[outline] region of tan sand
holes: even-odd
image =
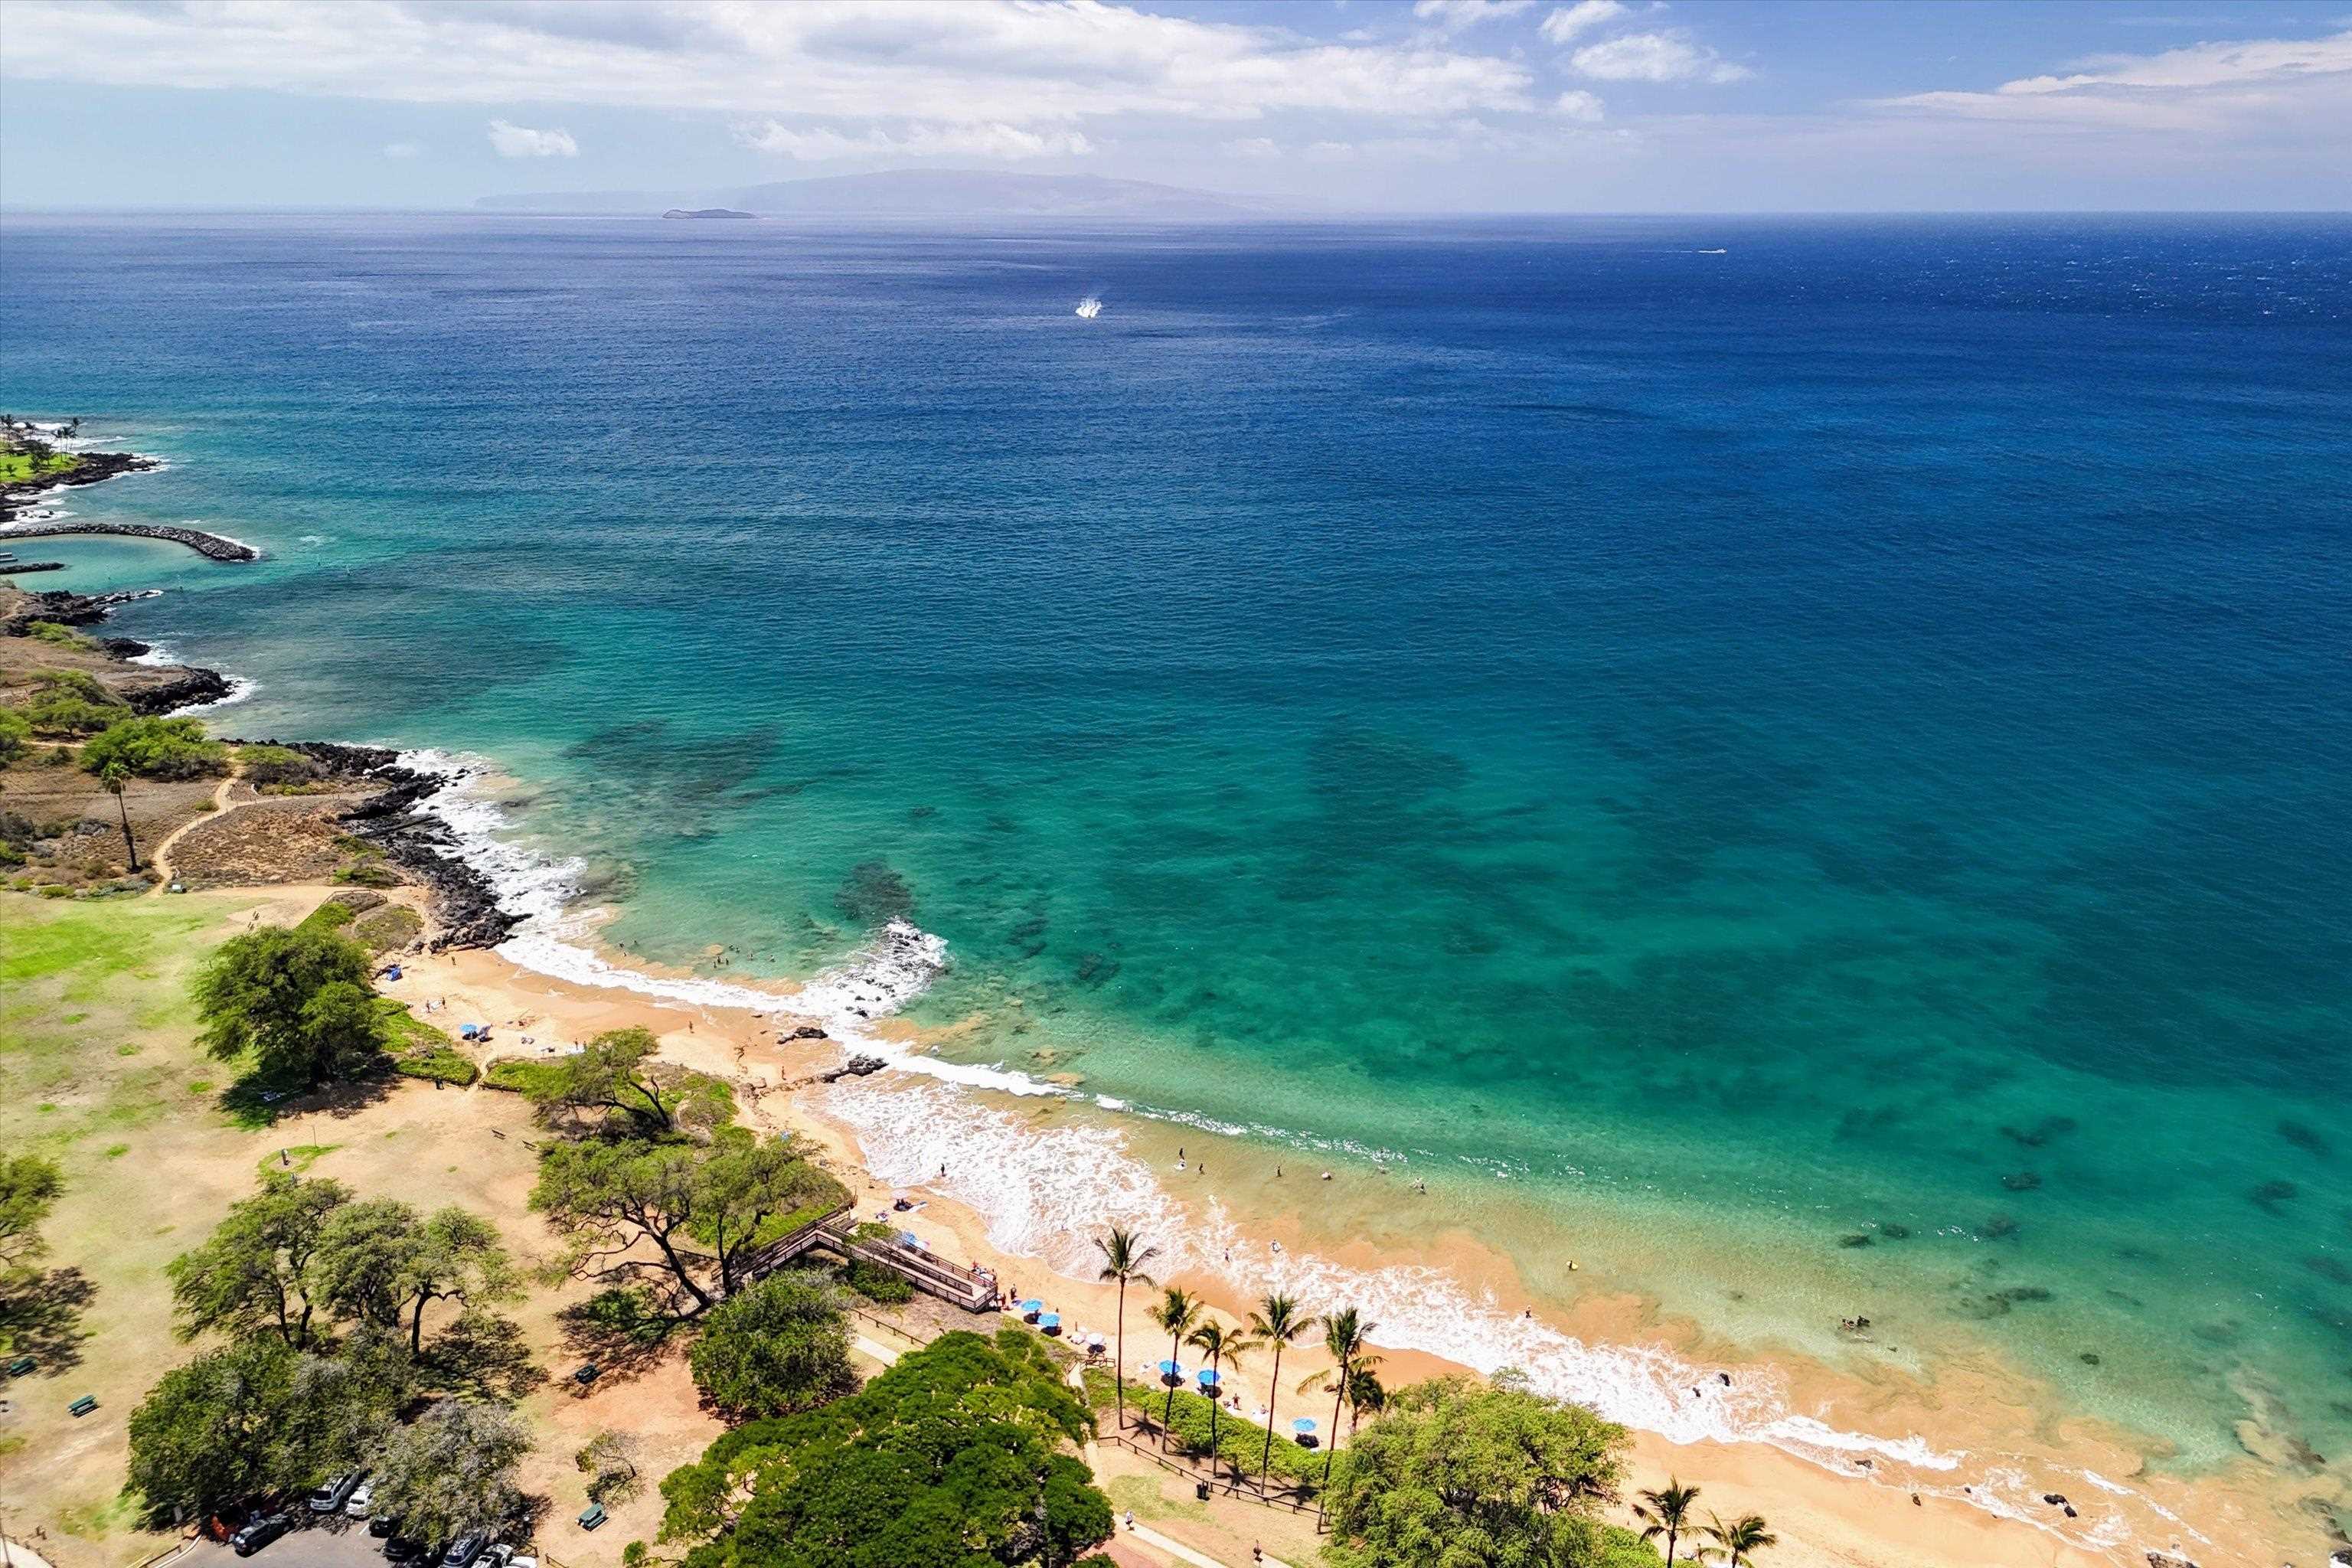
[[[1761,1443],[1676,1445],[1637,1433],[1630,1489],[1660,1485],[1670,1474],[1704,1489],[1704,1509],[1763,1512],[1781,1539],[1774,1563],[1864,1568],[2063,1568],[2097,1563],[2144,1564],[2148,1549],[2183,1549],[2201,1564],[2276,1568],[2284,1541],[2317,1532],[2294,1529],[2257,1467],[2194,1481],[2138,1475],[2143,1461],[2129,1443],[2084,1424],[2052,1424],[2043,1393],[1994,1365],[1940,1365],[1931,1382],[1891,1367],[1866,1378],[1796,1360],[1775,1359],[1793,1407],[1836,1425],[1898,1436],[1916,1433],[1937,1447],[2012,1455],[2130,1481],[2145,1503],[2066,1489],[2085,1515],[2070,1541],[2046,1524],[2000,1518],[1962,1497],[1937,1494],[1958,1485],[1948,1476],[1882,1461],[1843,1475]],[[853,1136],[781,1086],[839,1059],[826,1042],[779,1042],[794,1022],[780,991],[780,1017],[761,1018],[745,1010],[666,1003],[621,990],[583,986],[521,969],[493,953],[473,952],[415,962],[388,990],[413,1003],[446,999],[436,1023],[485,1022],[495,1027],[486,1056],[526,1053],[525,1034],[543,1047],[632,1023],[654,1030],[667,1058],[736,1080],[747,1120],[812,1139],[869,1209],[890,1196],[866,1171]],[[1038,1262],[992,1248],[980,1216],[935,1194],[924,1209],[894,1219],[940,1252],[992,1267],[1002,1279],[1048,1300],[1070,1326],[1111,1331],[1117,1306],[1111,1288],[1055,1276]],[[1699,1337],[1689,1326],[1658,1322],[1648,1303],[1588,1285],[1567,1309],[1529,1301],[1539,1318],[1591,1342],[1664,1342],[1687,1349]],[[1531,1300],[1510,1262],[1463,1237],[1423,1237],[1414,1256],[1505,1301]],[[1249,1230],[1349,1263],[1381,1263],[1368,1245],[1314,1234],[1294,1215],[1249,1215]],[[1294,1390],[1324,1363],[1318,1349],[1303,1345],[1284,1355],[1279,1419],[1309,1413],[1328,1423],[1328,1402]],[[1141,1321],[1150,1292],[1129,1297],[1127,1365],[1167,1353]],[[1427,1355],[1390,1353],[1382,1373],[1392,1386],[1459,1369]],[[1246,1308],[1222,1279],[1173,1279],[1202,1294],[1226,1320],[1244,1318]],[[1264,1356],[1233,1383],[1246,1415],[1266,1396]],[[2202,1540],[2168,1521],[2158,1509],[2196,1525]],[[1217,1155],[1239,1166],[1246,1152],[1237,1144]],[[1127,1128],[1132,1141],[1150,1142],[1157,1130]],[[2104,1520],[2111,1537],[2094,1539],[2086,1527]],[[1207,1147],[1210,1136],[1187,1129],[1184,1137]]]

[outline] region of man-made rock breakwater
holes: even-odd
[[[212,560],[226,563],[245,563],[260,559],[260,551],[237,541],[202,531],[175,525],[142,524],[77,521],[0,526],[0,541],[72,535],[110,535],[154,539],[184,544]]]

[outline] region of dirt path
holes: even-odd
[[[227,796],[236,778],[234,773],[222,781],[212,795],[214,811],[202,814],[173,830],[152,848],[149,858],[150,867],[157,875],[157,879],[146,896],[156,897],[167,892],[173,879],[168,853],[177,841],[193,829],[207,822],[215,821],[254,802],[241,802],[235,805],[228,804]]]

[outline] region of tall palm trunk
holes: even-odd
[[[1211,1399],[1211,1443],[1209,1458],[1209,1467],[1213,1481],[1215,1477],[1220,1452],[1218,1437],[1223,1389],[1220,1355],[1212,1354],[1212,1373],[1216,1374]]]
[[[1177,1382],[1170,1382],[1163,1407],[1161,1443],[1163,1453],[1166,1449],[1168,1435],[1172,1426],[1172,1405],[1181,1380],[1181,1341],[1188,1324],[1180,1323],[1171,1334],[1170,1363],[1178,1367]]]
[[[124,793],[118,789],[115,793],[128,856],[130,871],[136,872],[140,869],[135,842],[127,816],[127,805]]]
[[[1326,1437],[1326,1462],[1322,1477],[1322,1491],[1328,1496],[1328,1483],[1336,1451],[1340,1407],[1347,1392],[1350,1363],[1349,1359],[1342,1359],[1336,1372],[1334,1405]],[[1318,1496],[1318,1519],[1322,1518],[1324,1506],[1322,1499]]]
[[[1125,1426],[1123,1406],[1123,1376],[1124,1358],[1123,1337],[1124,1295],[1128,1280],[1122,1276],[1118,1281],[1118,1313],[1115,1333],[1116,1345],[1115,1383],[1115,1419],[1117,1431],[1123,1433]]]
[[[1265,1491],[1270,1472],[1270,1460],[1280,1382],[1280,1364],[1282,1343],[1277,1340],[1274,1345],[1274,1360],[1265,1437],[1262,1453],[1261,1478],[1261,1490]]]

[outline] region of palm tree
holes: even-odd
[[[1351,1306],[1324,1316],[1325,1349],[1336,1363],[1325,1388],[1335,1395],[1330,1426],[1326,1443],[1326,1461],[1322,1480],[1327,1491],[1337,1445],[1338,1424],[1341,1405],[1346,1399],[1350,1377],[1358,1364],[1375,1363],[1381,1358],[1365,1356],[1365,1340],[1378,1324],[1360,1321],[1359,1310]],[[1318,1377],[1311,1376],[1299,1385],[1299,1392],[1305,1392],[1318,1384]]]
[[[1106,1237],[1095,1237],[1095,1245],[1107,1260],[1097,1278],[1102,1281],[1116,1280],[1118,1286],[1118,1321],[1116,1332],[1115,1408],[1118,1430],[1124,1431],[1123,1394],[1124,1345],[1123,1342],[1124,1294],[1129,1281],[1138,1281],[1148,1287],[1155,1283],[1143,1266],[1158,1255],[1157,1248],[1142,1245],[1134,1234],[1114,1225]]]
[[[1746,1515],[1728,1526],[1711,1512],[1706,1533],[1715,1544],[1701,1550],[1699,1555],[1722,1554],[1728,1568],[1741,1568],[1753,1563],[1752,1553],[1777,1544],[1777,1537],[1768,1532],[1766,1521],[1759,1515]]]
[[[1251,1331],[1257,1339],[1273,1349],[1275,1360],[1269,1386],[1266,1433],[1262,1455],[1261,1487],[1264,1490],[1270,1469],[1270,1459],[1279,1385],[1279,1364],[1284,1348],[1312,1328],[1315,1319],[1300,1312],[1290,1297],[1272,1293],[1263,1300],[1260,1310],[1252,1315]]]
[[[1245,1331],[1227,1329],[1209,1318],[1192,1332],[1186,1342],[1208,1356],[1212,1372],[1220,1374],[1218,1393],[1222,1393],[1222,1371],[1237,1367],[1244,1355],[1255,1346]],[[1212,1478],[1215,1476],[1220,1451],[1218,1432],[1222,1400],[1212,1394],[1210,1467]]]
[[[121,762],[109,762],[100,770],[99,778],[102,788],[117,799],[129,860],[129,871],[135,873],[140,869],[135,842],[128,819],[125,789],[130,773]]]
[[[1150,1313],[1154,1323],[1171,1334],[1170,1363],[1175,1363],[1182,1339],[1200,1321],[1202,1307],[1200,1300],[1179,1287],[1165,1288],[1161,1300]],[[1168,1429],[1172,1423],[1172,1405],[1177,1387],[1176,1383],[1163,1376],[1168,1387],[1162,1426],[1160,1446],[1165,1451]]]
[[[1361,1414],[1379,1415],[1385,1407],[1387,1397],[1385,1387],[1370,1364],[1382,1359],[1378,1357],[1360,1357],[1347,1384],[1346,1395],[1349,1410],[1349,1438],[1351,1447],[1355,1440],[1358,1419]]]
[[[1672,1563],[1679,1531],[1692,1522],[1692,1510],[1700,1488],[1681,1488],[1677,1479],[1672,1477],[1666,1489],[1643,1491],[1633,1511],[1645,1524],[1642,1533],[1643,1540],[1654,1540],[1661,1534],[1666,1536],[1665,1561]]]

